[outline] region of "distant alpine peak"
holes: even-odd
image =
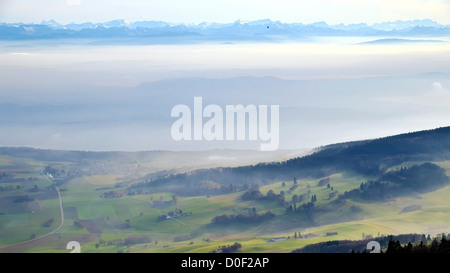
[[[368,27],[378,30],[384,31],[401,30],[410,29],[416,27],[429,27],[440,28],[446,26],[430,19],[401,20],[380,22],[369,25],[363,22],[359,23],[347,24],[342,23],[331,25],[323,21],[319,21],[307,24],[298,22],[296,23],[284,23],[280,21],[274,21],[267,18],[265,19],[255,20],[251,21],[247,20],[239,19],[231,23],[203,22],[196,24],[175,24],[162,21],[142,21],[130,22],[124,19],[118,19],[105,22],[94,23],[90,22],[62,24],[53,19],[48,20],[44,20],[39,24],[48,26],[52,28],[63,28],[77,30],[84,28],[94,28],[97,26],[101,26],[105,28],[120,27],[137,28],[135,27],[154,28],[158,28],[170,26],[192,26],[200,28],[206,28],[211,27],[216,28],[221,26],[238,25],[247,25],[251,26],[266,25],[300,25],[321,28],[328,28],[340,30],[345,30]],[[3,25],[12,25],[5,23],[0,23]]]
[[[372,28],[379,30],[389,31],[394,30],[399,30],[417,27],[432,27],[439,28],[444,26],[430,19],[421,19],[423,20],[415,19],[417,20],[413,20],[405,21],[399,20],[391,22],[389,20],[388,22],[376,23],[372,25]]]
[[[131,24],[123,19],[116,19],[118,20],[114,20],[103,23],[101,24],[105,27],[120,27],[129,26],[127,25]]]
[[[39,24],[44,25],[45,25],[55,28],[60,28],[64,25],[58,23],[57,21],[56,23],[56,21],[52,19],[47,21],[44,20]]]

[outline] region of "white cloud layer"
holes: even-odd
[[[70,6],[76,6],[81,5],[81,0],[67,0],[67,4]]]
[[[299,22],[310,23],[320,21],[325,21],[332,24],[343,23],[357,23],[361,22],[372,23],[386,21],[420,19],[428,18],[444,24],[450,24],[450,5],[449,1],[436,0],[432,1],[412,0],[400,0],[396,1],[384,0],[345,0],[341,1],[327,0],[319,0],[315,1],[305,0],[292,1],[288,0],[194,0],[190,1],[182,0],[156,0],[152,1],[138,0],[121,1],[117,0],[97,0],[93,1],[69,0],[64,1],[58,0],[6,0],[0,2],[0,17],[2,21],[12,22],[40,22],[44,20],[54,19],[63,23],[92,21],[96,22],[117,19],[124,19],[130,21],[136,21],[146,17],[150,20],[160,20],[178,23],[221,22],[231,22],[239,19],[246,20],[255,20],[268,18],[285,22]]]

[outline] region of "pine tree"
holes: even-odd
[[[434,239],[431,244],[430,248],[430,252],[433,253],[437,253],[439,250],[439,244],[436,239]]]
[[[390,239],[388,243],[388,247],[386,251],[386,253],[399,253],[401,250],[401,245],[399,241],[394,241],[392,236],[390,236]]]
[[[419,253],[425,253],[426,251],[426,246],[425,246],[423,241],[421,241],[418,246],[415,247],[414,252]]]
[[[296,194],[295,193],[292,197],[292,201],[294,204],[298,202],[299,200],[299,196]]]
[[[406,247],[405,250],[406,253],[412,253],[412,249],[413,247],[411,242],[409,242]]]
[[[288,211],[286,212],[291,212],[295,211],[295,209],[294,211],[292,205],[290,205],[286,210]]]
[[[426,243],[427,241],[425,234],[422,234],[421,241],[421,242]]]

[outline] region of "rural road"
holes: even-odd
[[[65,219],[64,216],[63,205],[61,195],[59,190],[52,182],[48,176],[45,176],[46,178],[51,184],[56,191],[57,191],[59,202],[61,221],[60,225],[57,228],[50,232],[37,238],[32,239],[19,243],[0,248],[0,253],[12,253],[21,252],[25,249],[27,249],[31,247],[36,246],[48,240],[50,235],[52,235],[58,231],[63,227]]]

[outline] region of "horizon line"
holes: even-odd
[[[164,149],[160,149],[128,150],[100,150],[78,149],[66,149],[37,147],[27,146],[26,145],[20,146],[4,146],[0,145],[0,149],[20,149],[43,150],[51,151],[68,152],[76,152],[99,153],[130,153],[153,152],[199,152],[222,151],[246,151],[268,153],[275,153],[285,151],[291,151],[307,150],[311,151],[329,146],[347,144],[359,142],[363,142],[380,140],[389,138],[396,137],[404,136],[412,134],[418,134],[432,131],[436,131],[441,130],[450,129],[450,125],[446,126],[433,127],[426,129],[414,130],[395,134],[391,134],[383,136],[361,139],[356,139],[345,141],[338,142],[334,142],[313,147],[305,147],[301,148],[297,147],[289,148],[280,148],[276,150],[270,151],[262,151],[258,149],[254,149],[248,148],[244,149],[222,148],[200,149],[202,150],[194,149],[174,150]]]
[[[253,20],[237,19],[233,21],[225,22],[207,21],[203,21],[199,23],[189,22],[174,22],[159,20],[142,20],[130,21],[123,18],[114,19],[105,21],[99,21],[95,22],[91,21],[75,22],[65,23],[61,23],[54,19],[50,19],[46,20],[44,19],[37,23],[33,22],[8,22],[0,20],[0,24],[13,24],[46,25],[46,23],[53,22],[61,26],[64,26],[73,24],[77,25],[90,23],[91,24],[102,24],[114,22],[118,21],[122,21],[126,24],[129,25],[140,22],[156,22],[165,23],[170,26],[199,26],[205,24],[230,25],[238,23],[245,24],[263,21],[269,21],[272,23],[279,23],[287,25],[294,25],[299,24],[307,26],[317,24],[325,24],[331,27],[334,26],[341,26],[364,25],[371,27],[378,24],[394,23],[403,22],[421,22],[428,21],[432,23],[437,24],[441,26],[450,26],[429,18],[402,20],[401,19],[385,21],[380,21],[372,23],[363,22],[353,23],[339,23],[331,24],[326,22],[325,20],[315,21],[311,23],[304,23],[300,21],[292,22],[286,22],[279,20],[275,20],[268,18],[264,18]]]

